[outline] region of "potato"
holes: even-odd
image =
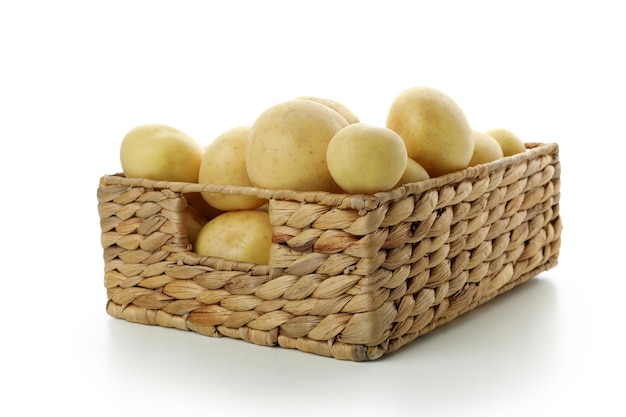
[[[238,210],[223,213],[206,223],[199,233],[194,246],[195,252],[202,256],[211,256],[223,258],[228,260],[266,265],[269,261],[270,250],[272,242],[272,230],[268,212],[260,210]]]
[[[246,166],[246,155],[250,126],[237,126],[222,133],[212,142],[204,148],[205,152],[199,169],[198,182],[202,184],[212,184],[242,186],[252,187],[253,183],[248,176]],[[257,208],[264,204],[267,200],[245,195],[233,195],[203,192],[202,196],[211,206],[223,211],[250,209]]]
[[[274,105],[267,109],[251,125],[246,161],[248,175],[253,184],[258,187],[272,189],[289,189],[299,191],[322,191],[337,192],[341,191],[328,171],[326,160],[326,150],[329,142],[336,133],[349,124],[339,113],[325,105],[307,100],[292,100]]]
[[[526,148],[522,140],[518,137],[512,132],[506,129],[502,128],[493,128],[485,132],[496,140],[500,145],[503,151],[504,156],[509,156],[525,152]]]
[[[320,103],[326,105],[336,111],[344,117],[349,124],[357,123],[360,121],[358,117],[355,113],[343,104],[334,100],[326,98],[321,97],[309,96],[302,96],[295,98],[301,100],[308,100]]]
[[[326,158],[329,170],[333,178],[343,191],[353,194],[370,194],[391,189],[399,180],[405,171],[407,163],[407,150],[401,137],[395,131],[382,127],[373,126],[362,123],[355,123],[347,126],[337,132],[328,144]]]
[[[176,181],[196,183],[198,178],[198,173],[204,150],[202,146],[192,138],[183,132],[172,127],[160,124],[147,124],[135,127],[126,134],[122,141],[120,149],[120,159],[123,172],[127,177],[142,178],[167,181]]]
[[[388,111],[386,126],[399,134],[405,142],[409,156],[425,168],[431,177],[435,177],[455,171],[466,168],[472,156],[474,142],[470,125],[460,107],[447,95],[436,89],[428,87],[412,87],[401,92],[393,101]]]
[[[491,162],[504,157],[503,151],[499,143],[491,136],[483,132],[473,131],[474,141],[474,149],[472,158],[470,161],[469,166],[474,166],[480,164]]]
[[[421,165],[411,158],[407,158],[407,165],[404,173],[394,188],[398,186],[410,183],[417,182],[429,179],[430,177],[428,173]]]

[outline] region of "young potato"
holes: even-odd
[[[329,170],[334,180],[345,192],[353,194],[370,194],[391,189],[399,180],[405,172],[407,161],[407,150],[401,137],[395,131],[382,127],[372,126],[362,123],[355,123],[347,126],[336,133],[328,145],[326,158]]]
[[[411,158],[407,158],[407,165],[404,173],[394,188],[398,186],[410,183],[417,182],[429,179],[430,177],[428,173],[421,165]]]
[[[320,103],[325,105],[331,108],[336,111],[344,117],[349,124],[357,123],[361,122],[360,121],[357,115],[349,108],[343,104],[332,99],[325,98],[321,97],[309,96],[303,96],[295,98],[301,100],[308,100]]]
[[[200,144],[183,132],[172,127],[160,124],[147,124],[135,127],[126,134],[122,141],[120,149],[120,160],[124,174],[128,177],[168,181],[175,181],[197,183],[198,173],[204,150]]]
[[[212,142],[204,148],[205,152],[199,169],[198,180],[199,184],[212,184],[242,186],[252,187],[253,184],[248,175],[246,167],[246,157],[250,126],[238,126],[225,131]],[[267,200],[245,195],[233,195],[203,192],[202,196],[211,206],[223,211],[250,209],[257,208],[264,204]]]
[[[268,212],[261,210],[238,210],[224,213],[207,222],[199,232],[194,246],[195,252],[202,256],[214,256],[233,261],[246,262],[264,265],[268,264],[272,239],[272,230]]]
[[[341,192],[328,170],[326,160],[326,150],[329,142],[340,129],[348,125],[344,117],[326,105],[307,100],[292,100],[274,105],[263,112],[251,125],[246,161],[247,172],[252,183],[258,187],[272,189],[287,189],[299,191],[318,191]]]
[[[518,137],[512,132],[506,129],[502,128],[494,128],[484,132],[494,138],[500,145],[503,151],[504,156],[509,156],[525,152],[526,148],[522,140]]]
[[[431,177],[435,177],[455,171],[466,168],[472,156],[474,142],[471,128],[464,114],[458,105],[448,96],[439,90],[428,87],[412,87],[401,92],[393,101],[388,112],[386,126],[399,134],[405,142],[408,152],[408,156],[416,161],[425,168]]]
[[[502,149],[499,143],[491,136],[483,132],[473,131],[474,141],[474,150],[472,158],[470,161],[469,166],[474,166],[480,164],[491,162],[504,157]]]

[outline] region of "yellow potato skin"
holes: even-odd
[[[272,230],[268,212],[260,210],[237,210],[223,213],[206,223],[199,233],[194,246],[195,252],[202,256],[211,256],[218,257],[233,261],[246,262],[264,265],[268,265],[272,239]]]
[[[199,169],[198,180],[199,184],[210,184],[243,186],[250,187],[254,186],[247,173],[246,164],[246,159],[250,126],[237,126],[222,133],[212,142],[204,148],[204,155]],[[244,195],[233,195],[203,192],[202,196],[211,206],[223,211],[250,209],[257,208],[264,204],[266,200]]]
[[[473,141],[472,130],[462,110],[449,96],[438,90],[430,87],[412,87],[401,92],[393,101],[388,111],[386,126],[395,131],[402,137],[406,145],[409,157],[416,161],[425,168],[431,177],[435,177],[466,168],[472,156],[473,150]]]
[[[197,182],[198,173],[204,150],[202,146],[192,138],[178,129],[162,124],[147,124],[134,127],[123,138],[120,148],[120,160],[123,172],[127,177],[136,178],[144,178],[156,180],[189,182],[193,183]]]
[[[407,163],[407,150],[401,137],[392,130],[382,127],[373,126],[362,123],[355,123],[347,126],[337,132],[328,145],[326,158],[329,170],[333,178],[343,191],[352,194],[370,194],[391,189],[398,181],[405,171]]]
[[[487,163],[503,158],[504,154],[502,149],[498,141],[486,133],[478,131],[473,131],[474,141],[474,150],[472,158],[470,161],[469,166],[475,166],[480,164]]]
[[[307,100],[289,100],[275,105],[265,110],[254,122],[251,127],[246,160],[247,171],[250,179],[256,187],[271,189],[289,189],[299,191],[322,191],[337,192],[341,191],[329,173],[326,162],[326,150],[329,142],[338,131],[349,124],[339,113],[325,105]]]
[[[344,117],[349,124],[359,123],[360,122],[359,118],[352,110],[342,103],[335,100],[323,97],[309,96],[300,96],[295,99],[314,101],[325,105],[331,108],[337,112]]]
[[[494,128],[486,131],[485,133],[497,140],[501,147],[505,156],[511,156],[516,154],[525,152],[526,150],[525,145],[521,139],[511,131],[504,128]]]
[[[410,183],[417,182],[429,179],[430,177],[428,173],[421,165],[411,158],[407,158],[407,165],[404,173],[401,178],[396,185],[395,187]]]

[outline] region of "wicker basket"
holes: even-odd
[[[124,178],[122,174],[102,176],[98,190],[108,314],[128,321],[194,331],[207,336],[239,338],[255,344],[290,348],[345,360],[360,361],[377,359],[557,264],[562,226],[559,213],[560,167],[557,144],[528,143],[526,152],[487,164],[369,196],[195,184]],[[203,191],[248,195],[267,199],[274,240],[270,265],[245,264],[217,258],[202,257],[191,250],[185,225],[186,193]]]

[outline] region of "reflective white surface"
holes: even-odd
[[[494,2],[426,2],[408,7],[399,2],[316,2],[310,5],[284,2],[232,2],[220,7],[199,2],[59,2],[0,4],[0,117],[3,141],[1,156],[3,241],[0,313],[3,319],[1,370],[3,408],[15,416],[62,412],[113,416],[191,413],[214,415],[408,415],[443,416],[562,415],[575,412],[600,416],[623,415],[624,329],[623,207],[621,197],[623,185],[625,66],[619,52],[626,32],[610,2],[594,2],[592,7],[555,2],[526,2],[519,8]],[[96,195],[99,176],[120,171],[117,152],[121,137],[133,126],[154,121],[174,125],[205,144],[233,125],[251,123],[256,115],[273,103],[306,94],[331,97],[345,103],[367,123],[384,125],[386,109],[397,92],[415,84],[438,87],[457,100],[476,129],[508,126],[527,141],[558,142],[561,148],[563,240],[559,266],[381,359],[370,363],[345,362],[285,349],[260,347],[237,340],[210,338],[189,332],[132,324],[107,316]]]

